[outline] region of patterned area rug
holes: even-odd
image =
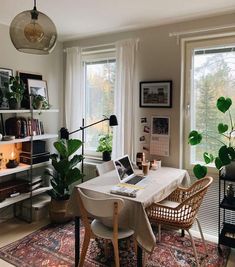
[[[18,267],[74,267],[74,222],[60,225],[50,224],[27,236],[0,249],[0,258]],[[195,266],[195,262],[190,241],[187,235],[183,238],[178,233],[171,231],[162,231],[162,238],[161,243],[157,243],[153,253],[147,256],[146,266],[151,267],[178,267],[176,266],[190,267]],[[104,257],[103,240],[99,239],[91,241],[89,248],[88,255],[86,258],[85,267],[102,267],[113,266],[113,251],[110,243],[108,250],[109,259]],[[202,243],[195,238],[196,247],[201,261],[201,266],[214,267],[225,267],[229,253],[229,249],[222,246],[223,256],[219,256],[217,249],[217,244],[207,242],[209,257],[203,255],[204,251]],[[123,240],[119,245],[121,266],[129,267],[136,266],[136,259],[134,254],[132,241],[128,240]],[[81,228],[81,240],[83,240],[84,228]]]

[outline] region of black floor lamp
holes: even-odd
[[[117,118],[115,115],[111,115],[108,119],[108,116],[101,120],[85,126],[84,123],[84,117],[82,120],[82,126],[78,129],[71,132],[67,131],[69,130],[65,128],[64,127],[60,129],[60,137],[63,139],[69,139],[69,135],[73,134],[77,132],[82,131],[82,156],[85,156],[84,155],[84,131],[85,129],[97,124],[103,122],[107,120],[109,120],[109,126],[117,126],[118,124]],[[84,168],[84,157],[83,157],[81,163],[81,171],[83,174]],[[82,181],[83,183],[83,179],[82,177]]]

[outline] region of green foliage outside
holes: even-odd
[[[80,179],[82,179],[83,175],[80,171],[76,166],[82,159],[82,155],[73,154],[81,147],[82,143],[79,139],[71,139],[67,140],[63,139],[59,139],[61,140],[54,142],[54,146],[58,153],[59,154],[52,154],[51,156],[52,164],[54,168],[53,174],[47,171],[44,173],[52,177],[51,180],[51,184],[53,188],[52,190],[48,191],[48,193],[53,199],[60,200],[64,200],[69,199],[70,195],[69,186]]]
[[[99,138],[99,144],[97,150],[97,152],[103,152],[107,151],[108,152],[112,152],[112,143],[113,135],[111,134],[107,134],[105,135],[101,135]]]

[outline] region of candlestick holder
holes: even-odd
[[[9,159],[8,163],[6,165],[7,168],[14,168],[18,166],[18,161],[17,163],[16,159]]]

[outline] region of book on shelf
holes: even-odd
[[[112,187],[110,192],[113,194],[116,194],[131,197],[136,197],[137,192],[145,188],[137,185],[135,185],[124,183],[120,183]]]

